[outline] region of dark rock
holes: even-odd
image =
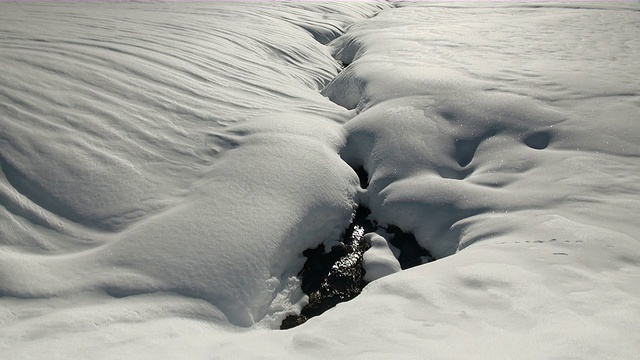
[[[369,219],[370,210],[361,205],[356,212],[354,219],[348,229],[342,235],[340,244],[332,246],[330,252],[325,252],[325,245],[321,244],[314,249],[307,249],[302,253],[307,259],[299,275],[302,279],[302,291],[309,296],[309,303],[304,307],[299,315],[289,315],[281,324],[281,329],[288,329],[299,325],[305,322],[310,318],[321,314],[341,302],[350,300],[360,294],[366,283],[363,279],[365,272],[363,265],[363,253],[371,247],[364,239],[364,234],[378,230],[378,225]],[[432,259],[431,255],[417,243],[414,235],[404,232],[396,226],[391,225],[385,230],[394,236],[389,242],[400,250],[399,262],[403,269],[419,265]]]
[[[394,236],[389,241],[389,243],[400,250],[400,254],[398,260],[402,269],[406,269],[423,264],[423,263],[434,260],[431,254],[425,249],[420,246],[413,234],[404,232],[397,226],[391,225],[385,230]]]
[[[305,316],[301,315],[290,315],[284,319],[280,327],[281,330],[289,329],[295,327],[304,323],[307,319]]]
[[[325,253],[325,247],[323,243],[314,249],[307,249],[303,253],[307,260],[299,275],[302,279],[302,291],[309,296],[309,304],[304,307],[300,315],[291,315],[282,322],[281,329],[293,327],[305,322],[308,318],[319,315],[341,302],[347,301],[358,295],[366,284],[363,278],[365,273],[362,260],[364,252],[369,248],[369,244],[364,240],[364,234],[373,230],[377,227],[366,217],[371,213],[368,208],[362,206],[357,209],[353,222],[343,234],[339,245],[332,246],[331,250]]]

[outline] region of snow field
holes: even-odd
[[[159,338],[138,341],[146,349],[169,338],[190,319],[208,322],[195,328],[267,326],[277,328],[281,319],[305,301],[295,274],[302,267],[302,250],[339,236],[351,219],[358,180],[352,169],[339,158],[338,151],[346,139],[340,124],[348,119],[348,113],[319,94],[318,89],[338,73],[339,66],[319,40],[327,42],[350,23],[375,13],[383,4],[231,4],[217,3],[105,4],[8,4],[2,4],[2,63],[3,129],[1,142],[2,192],[0,284],[4,312],[0,352],[3,358],[36,357],[49,347],[59,358],[80,356],[85,347],[67,345],[81,331],[87,344],[103,344],[107,351],[113,334],[116,343],[146,336],[148,330]],[[153,322],[169,323],[168,333],[154,328]],[[110,357],[109,353],[98,354],[94,346],[85,350],[97,356]],[[130,329],[122,324],[139,323]]]
[[[10,69],[0,75],[2,106],[0,253],[0,358],[77,357],[204,358],[497,359],[636,359],[640,308],[638,225],[640,194],[638,107],[640,43],[636,35],[638,4],[460,3],[402,2],[394,9],[382,4],[333,2],[324,4],[200,3],[155,5],[151,18],[148,4],[2,4],[2,66]],[[272,330],[284,316],[305,304],[295,275],[302,265],[301,251],[338,236],[346,226],[357,202],[369,207],[375,220],[409,231],[439,260],[398,273],[391,249],[380,235],[367,234],[374,247],[364,254],[370,282],[361,295],[287,332]],[[363,166],[369,177],[368,189],[360,189],[354,169]],[[114,45],[108,29],[116,29],[127,40]],[[323,46],[352,23],[344,35]],[[347,66],[341,73],[333,56]]]

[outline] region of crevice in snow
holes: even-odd
[[[354,169],[357,175],[358,175],[360,186],[363,189],[367,189],[369,185],[369,176],[364,167],[358,167]]]
[[[340,241],[328,240],[314,248],[307,249],[303,253],[307,260],[298,275],[302,281],[301,288],[308,297],[308,304],[302,308],[299,314],[291,314],[282,321],[280,329],[289,329],[305,323],[309,318],[317,316],[334,307],[339,303],[350,300],[359,295],[368,282],[397,271],[407,269],[434,260],[430,253],[419,245],[414,235],[403,231],[398,226],[388,225],[385,229],[374,220],[369,208],[363,204],[358,204],[352,222],[342,235]],[[350,110],[359,102],[362,96],[362,86],[338,86],[340,90],[327,94],[327,89],[336,81],[345,82],[336,76],[321,92],[333,102]],[[343,43],[339,48],[334,48],[332,53],[340,68],[339,72],[343,71],[353,60],[355,54],[342,54],[342,48],[354,48]],[[366,193],[370,180],[369,175],[363,166],[350,165],[358,176],[360,188]],[[325,45],[326,38],[319,39],[315,33],[314,38]],[[371,248],[371,253],[364,254]],[[366,273],[369,268],[372,274]]]
[[[449,179],[464,180],[472,174],[474,170],[473,168],[454,169],[447,167],[439,167],[435,169],[442,178]]]
[[[359,207],[352,222],[349,227],[343,234],[340,242],[332,246],[327,253],[325,244],[320,244],[317,248],[305,250],[302,254],[308,259],[299,274],[302,279],[302,291],[309,296],[309,303],[302,310],[300,315],[291,315],[282,322],[281,329],[287,329],[303,323],[309,318],[319,315],[341,302],[347,301],[358,295],[366,284],[364,280],[364,268],[362,262],[363,254],[370,247],[364,239],[365,233],[372,231],[375,227],[371,221],[367,218],[370,212],[366,207]]]
[[[419,245],[415,237],[412,233],[405,232],[396,226],[394,225],[389,225],[385,230],[392,235],[388,242],[393,246],[399,250],[399,254],[397,257],[401,267],[403,270],[429,262],[435,260],[431,254],[425,249]]]
[[[371,212],[366,206],[360,205],[356,211],[352,222],[342,235],[340,242],[333,242],[330,246],[327,241],[315,248],[305,250],[303,254],[307,259],[302,269],[298,275],[302,278],[302,290],[309,298],[309,302],[302,310],[300,314],[291,314],[283,320],[280,329],[288,329],[302,324],[310,318],[317,316],[332,308],[338,304],[352,299],[357,296],[368,283],[365,279],[366,271],[366,265],[363,260],[367,251],[372,247],[371,238],[368,234],[381,235],[393,246],[391,250],[399,263],[402,270],[423,264],[434,260],[430,253],[419,245],[414,235],[403,231],[399,227],[392,225],[382,228],[371,216]]]

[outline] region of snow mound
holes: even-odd
[[[346,135],[341,126],[351,115],[318,92],[341,68],[323,44],[335,38],[351,23],[369,16],[387,5],[376,3],[313,4],[309,3],[244,4],[222,3],[1,3],[0,17],[2,74],[0,78],[2,133],[0,137],[0,277],[0,299],[18,313],[46,298],[66,299],[63,312],[84,307],[90,293],[110,307],[105,299],[117,299],[122,304],[143,296],[154,309],[154,299],[169,295],[185,307],[205,303],[217,310],[198,316],[220,326],[278,326],[277,321],[305,301],[296,275],[303,263],[302,250],[338,236],[348,226],[354,209],[358,178],[338,154]],[[44,315],[42,322],[74,330],[75,316],[71,316],[68,326]],[[164,316],[135,303],[145,321]],[[7,342],[32,338],[19,330]],[[10,321],[6,328],[21,327],[21,317]],[[168,316],[182,317],[177,310]]]
[[[363,258],[363,263],[366,274],[365,272],[364,280],[370,282],[391,274],[401,271],[401,266],[385,238],[375,233],[370,233],[365,235],[365,240],[371,244],[371,248],[364,253]]]

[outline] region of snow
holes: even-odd
[[[369,233],[365,235],[365,239],[372,247],[364,253],[363,258],[365,273],[364,280],[370,282],[395,273],[401,271],[401,267],[399,262],[387,241],[384,237],[376,233]]]
[[[640,244],[640,165],[639,88],[638,3],[404,2],[310,2],[4,3],[0,3],[0,290],[0,359],[53,358],[306,358],[571,359],[634,359],[640,346]],[[296,275],[302,267],[304,249],[334,242],[348,225],[357,204],[366,205],[381,225],[394,225],[410,233],[438,260],[402,271],[382,232],[366,234],[373,247],[364,254],[367,285],[361,295],[289,331],[275,330],[286,315],[300,311],[307,301]],[[354,169],[362,166],[368,174],[369,186],[362,190]]]

